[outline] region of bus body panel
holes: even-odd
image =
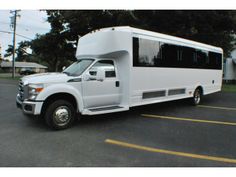
[[[197,87],[201,88],[204,95],[220,91],[222,82],[222,56],[216,68],[212,68],[207,66],[203,68],[187,65],[183,67],[173,65],[172,60],[166,63],[158,65],[156,59],[159,53],[155,52],[155,45],[150,48],[146,46],[142,48],[143,56],[139,57],[135,47],[137,41],[151,40],[153,44],[158,43],[158,48],[170,54],[172,53],[166,49],[166,46],[180,48],[176,54],[178,59],[183,60],[184,49],[204,51],[208,54],[213,53],[223,56],[223,50],[220,48],[172,36],[129,27],[112,27],[98,30],[90,33],[80,38],[78,44],[76,55],[77,59],[82,59],[91,58],[95,61],[79,76],[68,76],[64,75],[63,79],[57,80],[60,74],[54,77],[55,83],[49,80],[49,75],[39,76],[45,82],[44,85],[48,87],[43,90],[50,90],[50,94],[65,92],[73,93],[73,89],[79,94],[73,94],[78,105],[78,112],[89,115],[109,113],[128,110],[129,107],[179,99],[193,97],[194,92]],[[87,80],[90,70],[96,62],[102,60],[110,60],[114,62],[115,76],[113,79],[104,77],[111,80],[109,82],[99,83],[100,87],[95,84],[102,81]],[[36,101],[44,101],[51,95],[42,92],[34,102],[28,104],[40,105]],[[33,78],[25,78],[26,81],[20,85],[20,91],[26,85],[34,80]],[[17,105],[24,105],[24,100],[17,99]],[[35,77],[34,84],[37,84],[39,77]],[[37,114],[40,114],[42,105],[37,110]],[[148,55],[155,57],[151,62]],[[55,81],[61,86],[56,88]],[[21,98],[22,94],[18,93],[17,98]],[[97,95],[101,101],[95,100]],[[152,66],[146,65],[148,61]],[[160,53],[160,58],[165,56]],[[192,57],[196,59],[197,55]],[[103,99],[103,95],[107,96]],[[31,114],[35,114],[32,110]],[[91,82],[90,84],[85,82]]]
[[[210,69],[188,68],[153,67],[135,67],[133,61],[134,58],[133,53],[133,38],[146,39],[176,45],[194,48],[195,49],[221,53],[224,51],[220,48],[205,44],[172,36],[134,28],[128,27],[115,27],[113,28],[107,28],[92,32],[86,35],[79,40],[78,46],[76,54],[77,58],[88,56],[93,56],[99,58],[113,58],[116,62],[116,69],[119,76],[121,89],[121,98],[120,105],[127,107],[142,105],[185,98],[192,97],[196,88],[200,86],[203,90],[204,95],[216,92],[221,90],[222,76],[222,70]]]
[[[131,97],[131,106],[146,104],[157,102],[160,102],[185,98],[192,97],[195,90],[200,85],[203,89],[203,94],[205,95],[216,92],[221,90],[221,86],[222,80],[221,81],[222,73],[217,70],[191,69],[169,68],[149,68],[133,67],[131,77],[131,86],[132,90]],[[152,97],[151,95],[147,98],[143,98],[143,93],[147,94],[150,93],[154,93]],[[177,93],[173,93],[174,90]],[[168,90],[170,92],[168,95]]]

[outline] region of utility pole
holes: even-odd
[[[18,11],[21,11],[19,10],[13,10],[15,11],[10,11],[10,13],[13,13],[13,17],[11,17],[11,25],[13,28],[13,48],[12,63],[12,78],[15,78],[15,43],[16,39],[15,41],[16,37],[16,23],[17,17],[20,15],[17,15]]]
[[[0,45],[0,63],[2,59],[2,52],[1,43]]]

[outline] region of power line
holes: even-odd
[[[15,35],[22,37],[26,39],[33,40],[33,39],[20,34],[15,33],[17,34]],[[9,34],[13,34],[13,32],[8,31],[4,31],[0,30],[0,32]]]
[[[16,25],[23,29],[27,28],[27,30],[31,30],[32,32],[32,29],[45,30],[50,30],[50,28],[46,28],[37,26],[33,26],[22,24],[18,24]],[[5,25],[10,25],[10,23],[0,21],[0,24]]]

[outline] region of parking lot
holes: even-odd
[[[17,81],[3,80],[0,80],[0,128],[0,166],[60,166],[80,166],[91,167],[95,166],[99,167],[116,166],[150,166],[154,167],[167,166],[173,167],[178,166],[236,166],[236,143],[235,139],[236,135],[236,93],[223,92],[205,96],[200,106],[190,106],[186,100],[182,100],[133,108],[129,111],[117,113],[95,116],[83,116],[72,128],[61,131],[54,131],[48,128],[42,120],[29,118],[25,117],[20,110],[16,108],[15,102],[15,98],[17,91]]]

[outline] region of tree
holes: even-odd
[[[95,29],[104,28],[104,27],[126,25],[168,34],[205,43],[218,46],[223,48],[225,52],[225,56],[228,56],[232,48],[231,40],[234,40],[233,35],[236,30],[236,13],[233,11],[205,10],[133,10],[135,11],[127,10],[91,10],[93,11],[84,10],[80,11],[62,10],[52,11],[50,10],[46,12],[49,14],[48,20],[52,25],[54,27],[59,27],[64,30],[66,39],[72,41],[76,41],[78,37],[83,35]]]
[[[6,52],[4,55],[4,57],[10,57],[13,53],[13,46],[12,45],[8,45],[8,49],[7,47]]]
[[[188,39],[197,41],[212,45],[218,46],[223,48],[227,57],[232,49],[232,45],[231,41],[234,40],[233,34],[235,33],[236,29],[236,20],[234,11],[227,11],[205,10],[180,10],[172,11],[174,10],[162,11],[133,11],[136,18],[143,22],[140,27],[154,31],[158,31],[159,32],[181,37]]]
[[[39,57],[41,61],[45,61],[48,65],[49,67],[49,71],[58,71],[64,66],[69,64],[70,62],[75,60],[75,48],[72,44],[65,40],[64,36],[58,33],[55,33],[51,32],[44,35],[38,35],[36,39],[32,41],[32,45],[31,47],[35,55]]]
[[[29,47],[30,49],[31,43],[30,41],[21,41],[19,44],[18,48],[15,51],[16,56],[15,61],[30,61],[31,55],[33,54],[28,53],[27,50]],[[12,56],[13,52],[13,47],[12,45],[8,45],[8,49],[7,47],[6,52],[4,56],[4,57],[8,57]]]
[[[30,61],[31,56],[32,54],[27,52],[27,49],[29,49],[31,45],[31,42],[27,41],[23,41],[21,42],[20,42],[18,47],[16,51],[17,55],[17,56],[16,60],[19,61]]]
[[[51,10],[47,10],[48,17],[48,21],[51,25],[51,26],[55,31],[55,29],[62,30],[65,35],[66,39],[70,41],[77,41],[79,36],[82,36],[92,31],[93,30],[107,27],[116,26],[122,26],[126,25],[135,24],[135,21],[132,15],[132,11],[118,10],[83,10],[55,10],[57,11]]]
[[[145,29],[176,36],[209,44],[221,47],[224,49],[225,56],[228,56],[233,46],[234,35],[236,30],[236,14],[234,11],[198,10],[47,10],[48,17],[48,21],[51,25],[51,31],[46,34],[37,36],[35,40],[31,41],[31,47],[34,53],[40,60],[47,63],[50,71],[57,71],[64,66],[75,60],[75,54],[78,38],[93,30],[113,26],[130,26]]]

